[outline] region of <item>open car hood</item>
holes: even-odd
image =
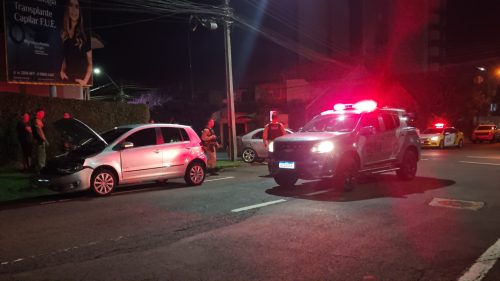
[[[59,130],[62,134],[70,137],[69,141],[73,144],[77,146],[81,146],[88,142],[89,140],[102,142],[106,146],[108,145],[106,141],[97,133],[93,130],[87,125],[81,121],[77,119],[73,118],[69,118],[67,119],[61,119],[54,122],[55,127]]]

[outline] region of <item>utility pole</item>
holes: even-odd
[[[230,30],[230,26],[232,22],[231,18],[232,12],[229,6],[229,0],[225,0],[224,9],[224,33],[226,65],[227,106],[229,142],[229,157],[231,161],[235,161],[237,152],[236,134],[235,115],[234,100],[233,83],[232,66],[231,47]]]

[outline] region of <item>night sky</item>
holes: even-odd
[[[195,90],[201,92],[211,89],[223,91],[225,86],[224,65],[224,45],[222,29],[210,31],[199,27],[194,33],[189,31],[188,16],[180,15],[153,20],[137,22],[155,17],[156,15],[137,13],[125,13],[93,9],[92,15],[93,31],[102,37],[106,48],[94,51],[94,64],[101,67],[118,82],[123,81],[168,88],[175,92],[187,92],[189,87],[189,53],[191,53],[193,80]],[[500,1],[492,0],[450,0],[448,4],[446,34],[448,58],[450,62],[461,62],[496,57],[500,57]],[[234,27],[232,32],[233,62],[235,81],[235,88],[243,87],[257,81],[266,82],[263,70],[278,74],[297,62],[297,55],[267,40],[244,28]],[[256,19],[258,13],[244,0],[232,0],[231,4],[236,14],[251,19]],[[287,30],[276,28],[287,36],[293,36]],[[95,78],[95,84],[103,84],[102,78]],[[280,5],[284,5],[286,1],[272,0]],[[272,20],[264,18],[264,23],[273,24]],[[268,80],[277,80],[279,77],[267,77]]]

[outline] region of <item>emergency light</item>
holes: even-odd
[[[340,103],[334,105],[334,111],[355,110],[361,111],[364,112],[370,112],[376,109],[377,108],[377,104],[375,101],[371,100],[363,100],[365,101],[361,101],[354,104],[344,104]]]
[[[440,129],[444,128],[444,123],[437,123],[433,126],[436,126],[434,127]]]

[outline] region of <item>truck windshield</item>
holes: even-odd
[[[360,116],[359,114],[347,114],[343,115],[339,114],[331,114],[329,115],[319,116],[315,118],[305,125],[302,129],[303,132],[348,132],[353,131],[357,124],[359,120]]]

